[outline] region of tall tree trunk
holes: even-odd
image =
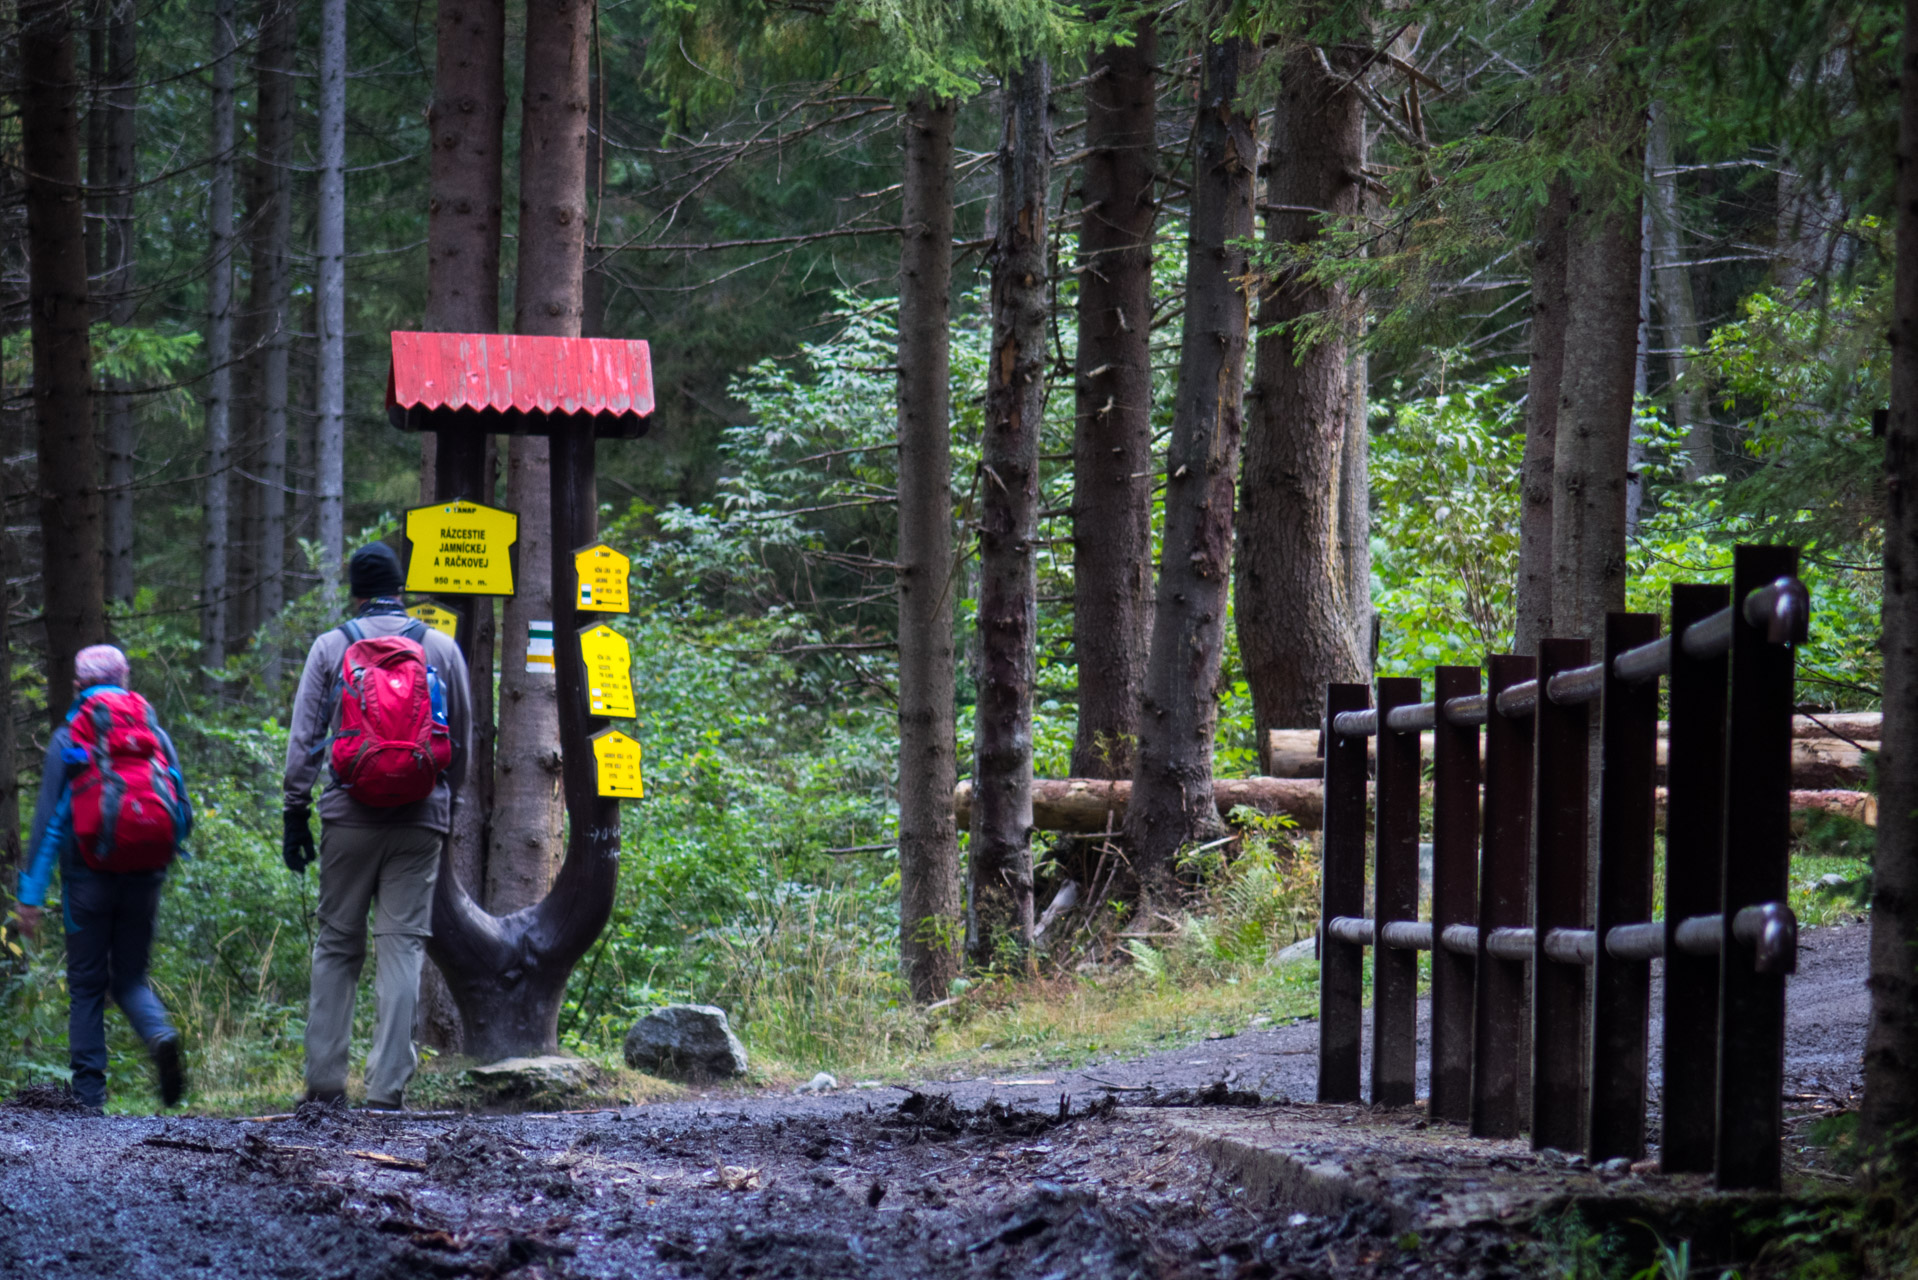
[[[554,1050],[566,979],[609,916],[617,868],[617,806],[593,795],[590,758],[551,763],[563,727],[577,742],[585,709],[571,600],[553,595],[571,550],[594,537],[594,503],[569,483],[590,460],[591,430],[565,425],[549,449],[541,438],[537,474],[545,479],[555,457],[559,479],[537,503],[530,482],[534,453],[516,436],[512,451],[521,519],[521,592],[507,610],[495,831],[488,871],[493,893],[530,895],[530,901],[491,901],[495,920],[486,921],[454,875],[440,877],[432,951],[461,1010],[465,1052],[484,1057]],[[527,12],[515,327],[522,333],[577,337],[582,315],[590,0],[535,0]],[[544,677],[543,700],[525,691],[525,621],[531,617],[554,624],[567,722],[562,725],[552,677]],[[567,854],[556,878],[547,871],[558,847],[555,793],[563,783],[571,823]],[[542,578],[549,612],[514,614]],[[552,714],[543,738],[529,734],[540,701]],[[503,862],[517,864],[517,881],[494,875]],[[544,836],[537,824],[549,821],[554,835]],[[517,703],[508,678],[520,681]],[[509,743],[509,726],[525,735]]]
[[[135,0],[109,0],[107,7],[106,88],[95,104],[102,116],[103,163],[99,172],[101,220],[101,271],[98,301],[109,324],[124,328],[134,322],[136,310],[134,294],[137,235],[134,222],[134,189],[137,183],[136,101],[137,97],[137,29]],[[108,600],[130,602],[134,595],[134,456],[136,428],[133,403],[119,378],[104,379],[101,443],[105,463],[103,500],[104,588]]]
[[[56,721],[70,702],[75,656],[80,648],[105,639],[101,501],[91,386],[90,309],[78,110],[83,88],[76,74],[72,7],[60,0],[25,0],[19,7],[20,154],[26,171],[31,332],[47,657],[48,712]]]
[[[1639,314],[1640,218],[1636,201],[1621,201],[1614,193],[1594,191],[1575,196],[1568,225],[1567,295],[1569,299],[1554,465],[1552,548],[1553,624],[1556,634],[1586,638],[1601,636],[1605,613],[1623,608],[1625,596],[1628,463]],[[1636,152],[1641,135],[1624,140]]]
[[[1164,901],[1172,893],[1176,853],[1185,842],[1219,829],[1212,791],[1213,747],[1234,523],[1234,489],[1240,455],[1249,301],[1242,284],[1249,268],[1244,243],[1253,235],[1256,116],[1237,107],[1241,80],[1257,69],[1257,48],[1235,38],[1205,45],[1194,130],[1192,208],[1188,234],[1185,315],[1164,503],[1165,515],[1137,761],[1125,828],[1144,898]]]
[[[1344,465],[1349,446],[1363,451],[1363,402],[1354,403],[1353,355],[1343,335],[1353,301],[1345,288],[1314,285],[1290,271],[1265,290],[1260,302],[1256,368],[1247,418],[1243,478],[1240,484],[1234,610],[1241,657],[1254,703],[1258,742],[1265,743],[1270,729],[1317,726],[1328,682],[1363,681],[1369,668],[1369,599],[1351,599],[1354,584],[1345,560],[1365,532],[1353,507],[1364,503],[1364,491],[1348,496],[1348,482],[1363,482],[1363,468],[1349,478]],[[1364,145],[1364,103],[1345,83],[1360,72],[1362,55],[1340,47],[1330,75],[1309,48],[1287,58],[1269,154],[1267,242],[1275,248],[1305,246],[1318,238],[1326,221],[1348,219],[1358,213]],[[1308,345],[1295,326],[1322,314],[1341,331]],[[1365,614],[1364,637],[1353,615]]]
[[[318,306],[317,419],[315,428],[317,531],[323,597],[332,605],[340,600],[343,581],[344,541],[344,373],[345,135],[347,50],[345,0],[322,0],[322,33],[318,122],[320,171],[317,216],[317,269],[315,292]]]
[[[499,276],[502,216],[502,148],[505,107],[504,66],[505,15],[502,0],[445,0],[438,9],[435,90],[428,120],[432,142],[428,226],[428,268],[425,328],[440,332],[495,332],[499,325]],[[476,596],[461,601],[471,688],[474,753],[455,803],[445,868],[470,895],[485,894],[488,840],[494,803],[493,671],[496,614],[492,597]],[[422,983],[420,1038],[445,1051],[459,1051],[462,1042],[456,1006],[436,966],[429,963]],[[481,493],[440,495],[430,469],[435,458],[423,458],[424,502],[443,496],[493,502],[498,453],[490,436],[483,447]],[[423,439],[430,449],[437,435],[425,432]],[[530,564],[522,553],[522,573]]]
[[[958,933],[961,909],[957,831],[949,798],[956,779],[953,511],[950,446],[950,292],[952,271],[954,103],[920,98],[908,103],[905,121],[900,298],[898,413],[899,438],[897,583],[899,615],[899,847],[902,963],[915,1000],[924,1004],[944,998],[959,972]]]
[[[521,573],[517,595],[506,603],[495,807],[486,907],[499,915],[539,902],[551,886],[562,856],[561,760],[555,675],[526,671],[525,655],[530,623],[555,619],[550,559],[553,551],[549,439],[516,435],[508,446],[507,504],[519,512]],[[537,26],[529,14],[521,133],[520,198],[515,327],[519,333],[578,337],[582,319],[590,8],[579,0],[540,0]],[[555,634],[555,647],[563,652],[574,638]]]
[[[1648,138],[1648,189],[1651,199],[1651,249],[1654,272],[1654,289],[1666,348],[1673,352],[1667,358],[1674,425],[1684,434],[1688,456],[1686,478],[1693,479],[1719,472],[1705,388],[1695,383],[1697,375],[1685,353],[1702,346],[1690,271],[1684,262],[1685,245],[1667,111],[1655,105],[1650,119]]]
[[[1883,734],[1878,769],[1881,804],[1874,865],[1871,922],[1871,1017],[1864,1058],[1865,1086],[1859,1134],[1869,1153],[1892,1162],[1886,1172],[1909,1180],[1918,1170],[1918,0],[1906,0],[1899,87],[1901,111],[1896,174],[1894,321],[1892,326],[1891,405],[1886,443],[1885,571],[1883,605]]]
[[[974,794],[968,864],[967,954],[973,964],[984,967],[1008,944],[1023,954],[1030,946],[1034,922],[1031,848],[1032,699],[1036,652],[1036,552],[1039,440],[1043,424],[1046,375],[1048,192],[1051,165],[1050,70],[1045,58],[1034,57],[1006,78],[999,169],[999,194],[991,282],[992,335],[980,483],[978,632],[980,637],[979,687],[976,708]]]
[[[201,566],[200,657],[205,691],[216,692],[221,685],[215,674],[225,666],[230,525],[231,434],[233,390],[233,228],[236,107],[234,88],[237,44],[237,25],[234,0],[216,0],[214,11],[211,122],[211,176],[208,205],[209,253],[207,349],[209,368],[205,409],[206,445]]]
[[[1353,647],[1365,664],[1359,679],[1369,683],[1375,664],[1379,617],[1371,605],[1371,576],[1369,500],[1369,360],[1364,350],[1354,350],[1347,364],[1351,379],[1345,434],[1340,457],[1339,522],[1340,563],[1344,574],[1344,593]],[[1261,735],[1260,750],[1269,750],[1269,735]]]
[[[293,0],[262,0],[257,61],[256,170],[250,306],[259,343],[254,374],[259,442],[259,539],[256,578],[257,614],[266,627],[260,658],[266,683],[277,686],[281,673],[280,615],[286,600],[287,493],[292,211],[291,171],[296,99],[293,65],[297,36]]]
[[[1568,226],[1572,199],[1569,183],[1561,178],[1551,186],[1533,247],[1531,349],[1526,402],[1526,432],[1521,469],[1520,547],[1516,602],[1516,629],[1513,651],[1521,655],[1536,655],[1538,640],[1557,634],[1553,629],[1552,548],[1555,457],[1565,355],[1565,339],[1569,305],[1567,290]]]
[[[1086,93],[1086,158],[1081,174],[1080,281],[1075,399],[1073,520],[1074,573],[1073,632],[1079,703],[1070,771],[1077,777],[1130,778],[1150,623],[1152,379],[1149,348],[1156,165],[1156,21],[1148,16],[1137,25],[1131,47],[1110,46],[1093,55]]]

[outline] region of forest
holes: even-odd
[[[1918,455],[1918,8],[1868,0],[1181,0],[16,0],[5,7],[0,152],[0,901],[24,866],[42,761],[84,646],[111,640],[176,743],[197,821],[161,903],[151,981],[183,1031],[198,1114],[277,1113],[298,1098],[318,879],[282,867],[281,770],[306,646],[348,615],[347,558],[378,539],[404,553],[406,511],[458,496],[519,514],[517,593],[462,603],[475,735],[440,865],[465,914],[438,912],[414,1035],[426,1062],[408,1100],[459,1109],[472,1062],[559,1053],[595,1062],[624,1100],[680,1096],[621,1063],[628,1027],[672,1001],[725,1008],[764,1086],[1081,1066],[1316,1014],[1319,970],[1285,961],[1319,934],[1327,692],[1605,634],[1608,612],[1669,614],[1673,583],[1729,581],[1737,545],[1792,546],[1812,607],[1793,673],[1800,716],[1878,715],[1796,805],[1789,900],[1801,927],[1869,922],[1871,1005],[1860,1082],[1817,1141],[1868,1185],[1918,1167],[1918,585],[1918,519],[1904,499]],[[485,434],[458,493],[445,436],[398,429],[387,411],[395,331],[644,340],[657,401],[640,437],[585,443],[597,480],[583,526],[554,511],[560,435]],[[556,678],[535,657],[557,614],[549,559],[578,528],[631,557],[630,613],[595,615],[629,643],[645,797],[617,804],[616,867],[587,887]],[[0,925],[0,1092],[65,1079],[68,1044],[62,947]],[[139,1079],[146,1048],[110,1014],[110,1077]],[[354,1020],[355,1061],[375,1035],[371,971]],[[150,1111],[146,1095],[116,1084],[109,1110]]]

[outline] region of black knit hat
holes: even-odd
[[[403,576],[399,558],[392,548],[384,542],[373,542],[356,551],[350,559],[348,575],[351,596],[360,599],[369,599],[399,595],[402,589]]]

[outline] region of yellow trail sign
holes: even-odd
[[[405,587],[408,591],[430,594],[515,595],[510,549],[517,542],[518,514],[472,502],[458,501],[408,509],[404,525],[411,548]]]
[[[642,748],[640,743],[618,730],[608,728],[590,738],[595,759],[597,795],[607,797],[640,799],[644,794],[641,766]]]
[[[444,634],[450,639],[457,641],[459,614],[453,610],[431,603],[420,603],[405,610],[409,616]]]
[[[599,543],[574,552],[578,589],[576,609],[586,611],[626,613],[629,609],[630,558],[604,543]]]
[[[613,717],[632,717],[636,715],[635,697],[631,680],[630,646],[626,639],[610,627],[600,624],[578,632],[582,659],[586,670],[590,715]]]

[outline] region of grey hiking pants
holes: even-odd
[[[309,1013],[305,1036],[307,1086],[310,1092],[343,1092],[347,1081],[350,1037],[357,984],[365,958],[369,907],[377,904],[373,933],[377,946],[376,1029],[365,1075],[367,1101],[397,1104],[419,1061],[411,1039],[426,939],[431,935],[431,909],[443,834],[418,826],[346,826],[323,822],[320,844],[318,930],[313,949]]]

